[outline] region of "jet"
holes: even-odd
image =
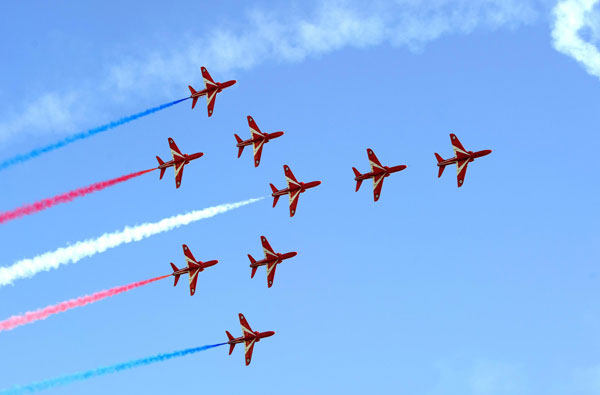
[[[390,174],[401,171],[407,168],[407,165],[402,165],[390,167],[381,165],[373,150],[367,147],[367,151],[369,162],[370,162],[371,172],[362,174],[355,168],[352,168],[355,175],[356,187],[356,191],[358,191],[363,181],[372,178],[373,180],[374,201],[378,201],[381,193],[383,182],[385,177],[389,177]]]
[[[208,116],[211,117],[213,113],[215,103],[216,95],[224,89],[229,87],[233,85],[238,81],[232,80],[221,83],[219,82],[215,82],[210,75],[205,67],[201,67],[202,74],[204,81],[205,85],[205,89],[200,91],[196,91],[192,86],[188,86],[191,94],[190,98],[192,98],[192,109],[194,108],[199,97],[203,96],[207,96],[207,102]]]
[[[278,190],[273,184],[269,184],[272,190],[272,195],[274,198],[273,207],[275,207],[280,196],[288,194],[290,201],[290,218],[295,215],[297,205],[300,193],[304,192],[308,189],[315,187],[321,184],[321,181],[314,181],[306,183],[298,182],[294,176],[290,168],[286,165],[283,165],[284,171],[288,184],[288,188]]]
[[[201,157],[204,155],[202,152],[197,153],[188,155],[189,154],[182,154],[172,138],[169,138],[168,140],[171,151],[173,158],[174,159],[165,163],[158,155],[156,158],[159,164],[158,169],[161,169],[160,175],[160,179],[162,179],[164,175],[166,168],[170,167],[174,167],[175,175],[176,188],[180,188],[182,177],[183,171],[183,167],[191,161]]]
[[[198,273],[203,271],[207,268],[216,265],[218,262],[218,260],[213,260],[205,262],[197,261],[189,249],[187,245],[183,244],[183,250],[187,264],[186,268],[179,269],[171,262],[170,264],[173,270],[172,276],[175,276],[174,282],[174,286],[176,286],[178,282],[180,275],[187,273],[189,274],[190,295],[193,296],[195,292],[196,288],[197,279]]]
[[[270,245],[265,236],[261,236],[261,240],[264,253],[265,259],[257,261],[248,253],[248,257],[251,263],[250,266],[252,270],[251,275],[252,279],[254,277],[259,266],[267,266],[267,276],[268,288],[270,288],[273,284],[276,268],[276,266],[284,261],[297,255],[297,252],[280,253],[276,253]]]
[[[468,163],[473,161],[477,158],[485,156],[491,153],[493,150],[485,150],[473,152],[474,151],[467,151],[460,142],[456,135],[450,134],[451,141],[455,155],[455,157],[445,160],[440,155],[435,152],[435,156],[438,162],[437,165],[439,167],[438,178],[442,176],[445,166],[456,163],[457,169],[457,183],[460,188],[463,184],[467,169]]]
[[[225,344],[230,344],[229,355],[231,355],[233,351],[236,344],[240,343],[244,343],[245,347],[245,363],[247,367],[250,364],[252,356],[254,344],[264,338],[269,337],[276,333],[272,331],[263,332],[253,331],[246,320],[243,314],[239,313],[239,318],[242,330],[242,337],[234,338],[227,330],[226,333],[229,341]]]
[[[271,133],[262,133],[251,116],[247,116],[249,126],[251,135],[251,139],[243,141],[236,133],[234,136],[237,142],[238,152],[238,158],[241,157],[244,147],[251,145],[253,146],[254,154],[254,163],[255,167],[259,167],[263,146],[263,145],[271,140],[281,136],[285,133],[282,131]]]

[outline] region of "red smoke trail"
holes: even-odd
[[[35,203],[25,205],[15,209],[0,214],[0,224],[5,222],[41,211],[59,204],[68,202],[91,193],[99,191],[114,185],[131,179],[152,171],[156,170],[156,168],[146,170],[130,174],[109,180],[100,182],[59,195],[46,199],[41,200]]]
[[[158,277],[98,292],[94,294],[80,297],[66,301],[40,309],[11,317],[3,321],[0,321],[0,331],[4,331],[11,330],[17,327],[45,319],[52,315],[56,314],[78,307],[99,301],[104,299],[145,285],[165,278],[172,275],[166,275]]]

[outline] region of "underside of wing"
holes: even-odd
[[[181,184],[183,171],[184,165],[185,162],[181,161],[174,164],[175,178],[176,188],[179,188]]]
[[[215,104],[217,92],[217,88],[213,90],[209,91],[206,96],[207,98],[207,105],[208,117],[212,116]]]
[[[379,161],[372,149],[368,148],[367,150],[368,158],[370,163],[371,171],[373,172],[379,170],[383,170],[384,168]]]
[[[239,318],[242,331],[242,336],[244,337],[248,335],[254,335],[254,333],[251,328],[247,321],[243,315],[244,314],[239,314]]]
[[[245,341],[245,363],[247,367],[250,363],[252,358],[253,348],[255,344],[256,340],[252,339],[253,340]]]
[[[254,159],[254,163],[255,167],[259,166],[263,148],[264,144],[264,140],[261,139],[261,140],[253,142]]]
[[[274,257],[277,256],[273,249],[270,245],[268,241],[265,236],[261,236],[261,241],[265,257],[265,258],[269,259]]]
[[[275,261],[268,264],[267,265],[267,279],[269,289],[272,285],[274,280],[277,264],[277,261]]]
[[[189,273],[189,278],[190,294],[192,297],[195,293],[197,280],[198,272],[199,274],[199,269],[190,269],[188,273]]]
[[[460,158],[468,156],[468,152],[467,151],[463,146],[456,135],[452,134],[450,134],[451,141],[452,145],[456,158],[460,159]]]
[[[179,149],[172,138],[169,138],[168,140],[170,149],[173,157],[174,162],[175,161],[180,160],[184,158],[184,156]]]
[[[284,166],[284,171],[288,185],[289,188],[298,186],[300,185],[299,183],[296,179],[289,166],[285,165]]]
[[[291,191],[289,192],[290,206],[289,205],[290,211],[290,217],[292,217],[295,215],[300,193],[300,189],[295,189],[297,190]]]
[[[458,160],[456,164],[457,166],[457,184],[459,188],[463,185],[466,174],[467,168],[469,161],[468,157],[467,159]]]
[[[373,179],[373,183],[374,201],[378,201],[380,197],[382,189],[384,179],[384,175],[378,175],[380,176],[375,176]]]
[[[251,116],[247,116],[251,137],[254,139],[258,137],[264,137],[264,136]]]
[[[206,68],[202,67],[201,70],[206,89],[210,89],[217,88],[217,84],[214,81],[209,73]]]

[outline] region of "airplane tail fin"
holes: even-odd
[[[178,282],[180,276],[179,275],[175,275],[174,284],[174,286],[176,286]],[[172,263],[170,263],[172,268],[174,272],[177,272],[179,269]]]
[[[362,183],[362,180],[356,180],[357,182],[356,187],[356,191],[359,191],[360,187]],[[353,171],[356,177],[358,177],[362,175],[357,169],[353,167]]]
[[[274,196],[273,207],[275,207],[277,203],[280,196]],[[270,184],[270,186],[273,192],[274,193],[278,192],[278,189],[272,184]]]
[[[438,177],[438,178],[442,176],[443,172],[444,172],[445,166],[441,166],[437,165],[439,166]],[[435,156],[438,162],[438,164],[443,161],[443,159],[439,154],[435,153]]]
[[[245,146],[240,146],[238,150],[238,158],[240,158],[242,154],[244,147]],[[234,134],[234,136],[238,144],[243,142],[243,140],[236,134]]]
[[[256,265],[255,267],[252,267],[251,278],[253,278],[255,276],[257,269]],[[252,264],[256,263],[256,260],[249,254],[248,253],[248,257],[251,263]]]
[[[160,166],[164,164],[164,161],[158,156],[156,156],[157,162],[158,160],[159,166]],[[166,168],[162,168],[160,174],[160,178],[158,179],[162,179],[164,175]]]
[[[192,100],[192,109],[194,108],[197,102],[198,98],[199,97],[193,97]],[[192,96],[198,92],[196,91],[195,91],[193,87],[189,86],[188,87]]]
[[[235,347],[235,343],[231,343],[233,344],[230,344],[229,355],[231,355]],[[227,336],[229,341],[234,340],[234,337],[227,331],[226,330],[226,334]]]

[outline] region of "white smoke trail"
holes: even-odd
[[[42,254],[32,258],[20,260],[8,267],[0,267],[0,286],[11,284],[17,279],[28,278],[40,272],[55,269],[64,264],[75,263],[84,258],[89,257],[124,244],[139,241],[154,235],[172,230],[181,226],[212,217],[261,200],[264,198],[255,198],[240,202],[224,204],[166,218],[154,223],[146,223],[131,227],[126,227],[122,230],[104,234],[98,238],[81,241],[73,245]]]

